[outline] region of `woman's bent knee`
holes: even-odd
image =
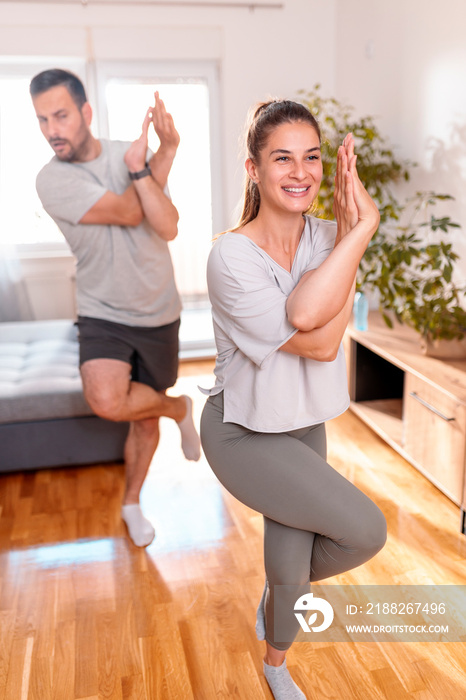
[[[387,525],[385,517],[377,505],[368,498],[364,507],[354,511],[350,519],[347,518],[345,524],[340,528],[344,534],[340,537],[332,538],[336,545],[349,553],[353,553],[358,557],[362,557],[364,561],[368,560],[384,547],[387,537]]]
[[[360,548],[365,550],[369,558],[373,556],[382,549],[386,542],[387,538],[387,523],[384,515],[380,509],[374,503],[370,517],[366,521],[363,534],[361,533],[362,540],[360,543]]]

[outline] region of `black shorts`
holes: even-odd
[[[91,359],[117,359],[128,363],[132,366],[131,379],[148,385],[157,391],[163,391],[175,384],[178,371],[178,355],[179,345],[178,336],[180,320],[160,327],[146,327],[130,326],[90,317],[78,317],[77,324],[79,332],[80,356],[80,365]]]

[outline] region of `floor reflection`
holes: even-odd
[[[29,562],[43,569],[86,564],[98,562],[100,563],[113,560],[116,554],[115,549],[115,541],[109,538],[96,540],[83,540],[46,546],[32,547],[20,553],[27,556]],[[11,554],[12,558],[16,552],[12,552]]]
[[[227,528],[233,524],[224,505],[219,485],[213,481],[196,481],[192,480],[186,484],[181,481],[171,485],[165,485],[157,490],[151,489],[149,494],[143,499],[143,508],[146,515],[151,521],[156,529],[156,538],[148,549],[164,552],[211,546],[214,541],[221,540],[224,536]]]

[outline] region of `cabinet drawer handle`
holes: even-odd
[[[448,422],[454,421],[456,419],[453,417],[448,417],[443,414],[437,409],[424,400],[415,392],[410,392],[409,396],[410,396],[420,403],[422,405],[431,411],[442,419]]]

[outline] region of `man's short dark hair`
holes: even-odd
[[[81,109],[85,102],[87,102],[87,95],[83,84],[79,78],[71,72],[60,69],[50,69],[40,73],[33,78],[30,84],[30,94],[32,98],[49,90],[54,87],[62,85],[67,89],[78,108]]]

